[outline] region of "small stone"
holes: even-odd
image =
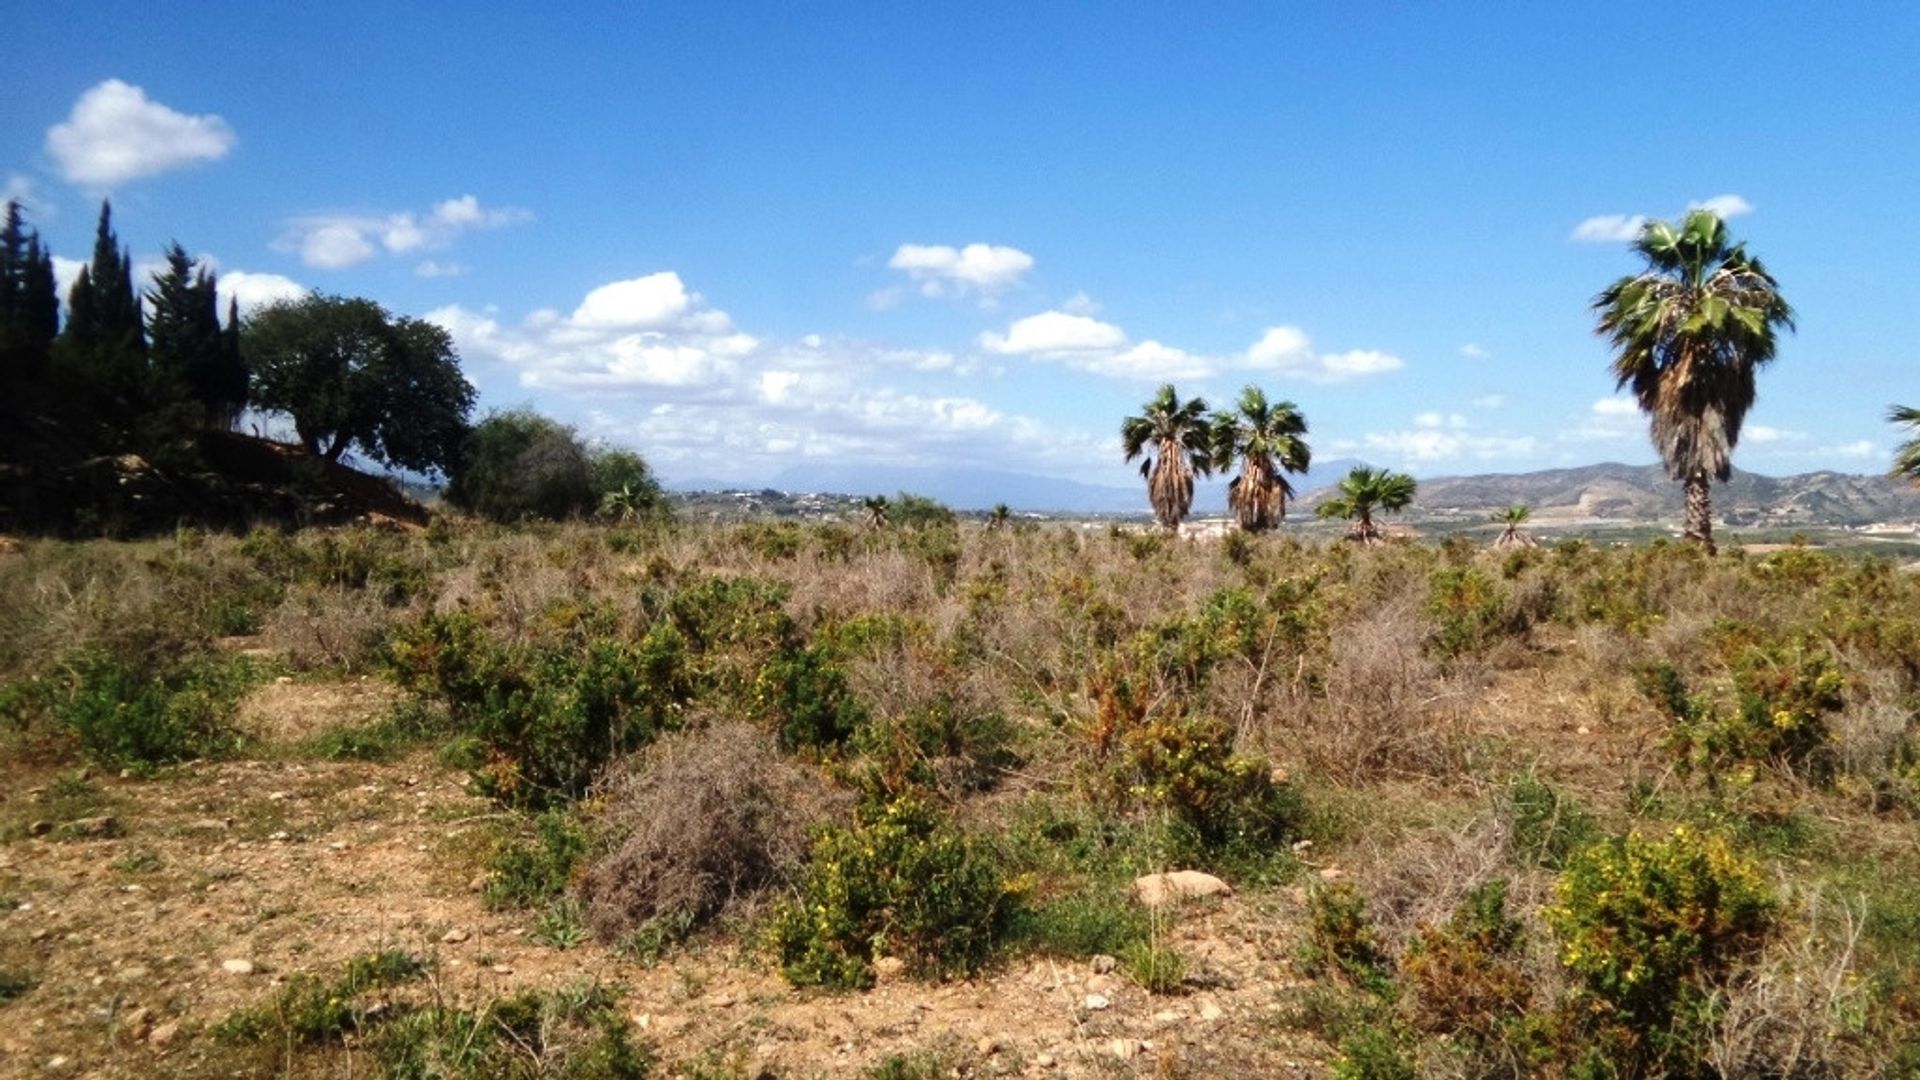
[[[1313,847],[1313,841],[1311,839],[1298,841],[1291,845],[1291,850],[1296,854],[1302,854],[1309,850]]]
[[[154,1017],[150,1008],[139,1007],[130,1011],[123,1020],[125,1030],[135,1039],[144,1040],[148,1037],[154,1026]]]
[[[1111,994],[1116,987],[1116,982],[1113,977],[1106,975],[1093,975],[1088,978],[1083,985],[1085,990],[1090,993]]]
[[[1095,974],[1107,974],[1112,972],[1117,968],[1118,962],[1116,958],[1110,955],[1102,954],[1097,954],[1090,959],[1090,969]]]
[[[906,966],[904,960],[898,957],[890,956],[884,956],[875,959],[873,963],[874,969],[878,977],[885,979],[896,978],[904,972]]]
[[[276,802],[285,800],[291,797],[291,793],[284,790],[276,790],[267,794],[266,799],[271,802]]]
[[[976,1042],[976,1050],[982,1056],[991,1056],[999,1050],[1000,1046],[999,1041],[990,1036],[984,1036]]]
[[[47,1060],[46,1069],[49,1071],[64,1071],[70,1063],[70,1059],[63,1055],[57,1055]]]
[[[1318,875],[1322,880],[1331,881],[1337,880],[1345,876],[1345,871],[1333,866],[1322,867],[1318,872]]]
[[[1185,870],[1142,876],[1133,882],[1131,890],[1135,898],[1147,907],[1159,907],[1174,901],[1183,899],[1232,895],[1232,889],[1220,878],[1200,871]]]
[[[287,676],[283,675],[276,678],[276,684],[281,685],[289,685],[294,681],[291,676]]]
[[[53,830],[54,826],[52,822],[44,819],[33,821],[28,828],[29,835],[34,837],[45,836]]]
[[[1205,1001],[1200,1005],[1199,1014],[1200,1019],[1208,1022],[1217,1021],[1225,1015],[1223,1008],[1213,1001]]]
[[[1127,1038],[1114,1038],[1110,1044],[1110,1052],[1118,1059],[1124,1061],[1131,1060],[1138,1055],[1143,1048],[1143,1044],[1138,1040]]]
[[[1100,1011],[1108,1009],[1112,1003],[1109,998],[1102,994],[1094,993],[1086,996],[1084,1003],[1087,1010],[1092,1011]]]
[[[1586,725],[1582,724],[1576,728],[1576,732],[1578,735],[1585,736],[1590,734],[1590,728]]]
[[[1047,1052],[1043,1052],[1035,1056],[1034,1061],[1035,1065],[1041,1068],[1051,1068],[1057,1063],[1057,1059],[1054,1054]]]
[[[180,1024],[176,1021],[172,1021],[155,1026],[146,1038],[148,1044],[157,1048],[166,1046],[175,1040],[180,1032]]]
[[[448,930],[442,937],[441,942],[449,944],[456,944],[468,941],[471,935],[467,929],[457,927]]]
[[[1164,1024],[1168,1024],[1176,1022],[1184,1018],[1184,1014],[1174,1010],[1164,1010],[1154,1014],[1154,1020],[1159,1023]]]
[[[511,966],[504,964],[494,964],[491,968],[492,973],[503,976],[512,975],[514,970]]]
[[[240,957],[223,961],[222,970],[228,974],[238,976],[248,976],[255,973],[256,967],[252,961]]]

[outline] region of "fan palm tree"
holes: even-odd
[[[1149,498],[1159,524],[1174,531],[1191,508],[1194,474],[1211,474],[1210,426],[1206,419],[1207,405],[1198,397],[1182,403],[1171,384],[1161,386],[1156,396],[1143,407],[1143,415],[1125,418],[1120,429],[1127,463],[1145,454],[1139,474],[1148,481]]]
[[[1710,481],[1730,477],[1732,455],[1746,415],[1756,399],[1754,372],[1775,357],[1777,328],[1793,329],[1792,311],[1779,292],[1776,280],[1739,244],[1731,244],[1724,222],[1709,210],[1695,210],[1678,225],[1662,221],[1648,222],[1634,246],[1648,264],[1641,273],[1620,278],[1594,299],[1598,330],[1617,351],[1611,367],[1619,388],[1631,387],[1640,409],[1651,417],[1651,438],[1671,477],[1683,483],[1686,498],[1685,536],[1712,551]]]
[[[630,482],[602,494],[598,508],[600,515],[622,523],[630,523],[639,519],[645,511],[650,501],[646,492],[636,490]]]
[[[866,512],[866,524],[868,528],[876,530],[884,528],[888,523],[888,513],[890,502],[886,496],[873,496],[864,498],[862,502],[862,507]]]
[[[1348,537],[1363,544],[1379,544],[1383,538],[1373,519],[1375,513],[1396,512],[1411,504],[1416,488],[1416,481],[1407,474],[1357,466],[1338,485],[1339,494],[1321,503],[1316,512],[1321,518],[1343,518],[1354,522]]]
[[[1897,477],[1905,477],[1920,486],[1920,410],[1913,407],[1895,405],[1889,408],[1888,421],[1906,426],[1915,436],[1897,447],[1890,474]]]
[[[1494,548],[1536,547],[1536,540],[1520,528],[1530,517],[1530,509],[1522,504],[1515,504],[1493,515],[1493,522],[1505,524],[1505,529],[1493,544]]]
[[[1250,385],[1244,388],[1235,411],[1215,418],[1210,436],[1213,468],[1225,472],[1237,456],[1242,462],[1240,475],[1230,482],[1227,499],[1243,530],[1261,532],[1284,520],[1286,501],[1295,494],[1284,473],[1304,473],[1310,464],[1310,449],[1302,437],[1307,433],[1307,422],[1292,401],[1270,404],[1262,390]]]
[[[990,531],[1000,531],[1005,529],[1010,520],[1011,514],[1010,507],[1004,503],[998,503],[992,509],[986,518],[986,528]]]

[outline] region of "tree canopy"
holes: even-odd
[[[393,317],[374,301],[317,294],[268,306],[245,321],[241,338],[244,359],[251,369],[254,405],[290,415],[300,440],[309,452],[336,462],[350,449],[388,466],[424,473],[451,473],[465,439],[476,392],[462,375],[450,336],[438,325],[403,316]]]
[[[1230,482],[1227,499],[1243,530],[1263,531],[1284,519],[1286,502],[1294,492],[1284,473],[1304,473],[1310,465],[1311,453],[1305,440],[1307,421],[1292,401],[1270,403],[1262,389],[1251,385],[1244,387],[1235,411],[1216,416],[1210,435],[1213,468],[1222,472],[1231,468],[1236,457],[1242,462],[1241,474]]]
[[[598,513],[621,520],[660,516],[666,512],[665,500],[650,467],[640,455],[631,451],[587,444],[571,427],[526,408],[491,413],[468,435],[445,495],[454,506],[496,521],[509,522],[531,519],[559,520]]]
[[[1126,418],[1120,427],[1126,462],[1144,456],[1139,474],[1148,481],[1149,498],[1157,520],[1167,529],[1176,529],[1191,508],[1194,474],[1209,475],[1212,469],[1212,429],[1207,419],[1207,404],[1199,397],[1182,403],[1173,385],[1166,383],[1144,407],[1141,415]]]

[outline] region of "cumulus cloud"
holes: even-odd
[[[1304,331],[1292,326],[1272,326],[1243,353],[1205,356],[1152,340],[1132,343],[1120,327],[1083,314],[1054,310],[1016,320],[1005,333],[983,332],[978,343],[986,351],[1003,355],[1027,355],[1103,375],[1147,381],[1205,377],[1229,371],[1258,371],[1316,382],[1334,382],[1397,370],[1405,365],[1398,357],[1369,349],[1327,354],[1316,351]]]
[[[1458,352],[1462,357],[1472,360],[1482,360],[1490,358],[1490,352],[1483,347],[1475,343],[1466,343],[1459,347]]]
[[[223,317],[230,301],[236,300],[243,315],[274,302],[299,299],[309,293],[307,287],[283,275],[232,270],[218,274],[216,286]]]
[[[517,208],[484,206],[470,193],[440,202],[424,212],[409,211],[383,214],[313,214],[294,219],[280,245],[284,249],[297,250],[305,264],[323,269],[341,269],[365,262],[383,251],[397,256],[446,249],[466,232],[502,228],[531,220],[530,212]],[[425,260],[415,268],[420,277],[451,276],[466,270],[457,264]]]
[[[227,156],[237,140],[232,128],[219,115],[187,115],[149,99],[143,88],[111,78],[83,92],[66,120],[49,128],[44,144],[66,181],[93,187],[106,187]]]
[[[905,243],[897,248],[888,263],[890,268],[901,271],[917,284],[922,295],[934,298],[975,294],[990,300],[1017,283],[1035,265],[1032,256],[1014,247],[974,243],[959,247]]]
[[[978,340],[982,348],[1002,355],[1033,354],[1047,356],[1083,352],[1117,350],[1126,344],[1126,336],[1120,328],[1088,316],[1059,311],[1049,311],[1016,320],[1005,334],[983,333]]]
[[[1540,447],[1536,437],[1477,432],[1467,418],[1461,414],[1427,411],[1414,415],[1409,428],[1367,434],[1357,439],[1335,439],[1329,447],[1337,453],[1369,455],[1425,463],[1455,462],[1522,459],[1532,456]]]
[[[416,276],[424,278],[442,278],[463,276],[469,269],[463,264],[452,262],[441,262],[431,259],[427,259],[416,265],[414,271]]]

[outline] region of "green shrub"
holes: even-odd
[[[1188,972],[1185,957],[1176,949],[1165,942],[1150,936],[1125,944],[1118,957],[1135,983],[1152,994],[1171,994],[1179,992],[1183,988]]]
[[[1331,1063],[1329,1075],[1335,1080],[1413,1080],[1417,1074],[1414,1058],[1406,1049],[1400,1036],[1389,1024],[1365,1024],[1341,1041],[1338,1054]]]
[[[864,722],[867,713],[851,692],[844,669],[824,650],[808,646],[778,653],[763,666],[756,682],[755,702],[773,715],[782,749],[790,751],[803,748],[824,749],[844,744]]]
[[[1506,882],[1495,880],[1471,890],[1446,925],[1421,927],[1401,964],[1415,1021],[1425,1030],[1485,1045],[1502,1037],[1508,1024],[1526,1015],[1533,989],[1517,954],[1521,926],[1506,913]]]
[[[36,704],[44,705],[57,725],[72,732],[88,755],[105,767],[146,772],[166,764],[229,753],[240,745],[241,735],[229,723],[239,699],[253,680],[245,663],[221,659],[193,659],[161,671],[151,671],[104,652],[82,655],[69,671],[63,685],[51,684]]]
[[[855,782],[871,795],[887,798],[918,788],[936,790],[952,796],[988,789],[1004,770],[1016,766],[1020,759],[1014,749],[1016,728],[1002,713],[970,711],[950,693],[943,692],[893,718],[869,718],[856,730],[851,746],[860,756]]]
[[[1231,750],[1232,732],[1222,723],[1203,718],[1157,720],[1132,727],[1122,735],[1122,750],[1111,777],[1124,798],[1170,813],[1172,854],[1190,858],[1208,855],[1244,862],[1250,870],[1286,849],[1304,817],[1304,805],[1296,789],[1275,779],[1266,761]]]
[[[1569,796],[1531,773],[1516,776],[1508,786],[1501,808],[1509,826],[1512,848],[1516,859],[1525,865],[1559,868],[1570,854],[1593,840],[1595,828],[1589,815]]]
[[[1775,904],[1756,864],[1736,853],[1724,835],[1699,833],[1681,825],[1664,839],[1650,839],[1637,833],[1603,839],[1572,856],[1556,884],[1555,899],[1541,914],[1561,943],[1561,962],[1582,981],[1587,992],[1628,1026],[1644,1032],[1667,1031],[1677,1016],[1698,1006],[1713,983],[1758,946],[1770,926]]]
[[[827,829],[816,840],[798,899],[781,906],[772,922],[772,940],[783,972],[793,984],[848,988],[865,987],[873,981],[872,959],[883,954],[903,959],[910,973],[927,976],[965,975],[979,968],[1005,930],[1016,896],[990,854],[922,799],[910,796],[864,810],[853,827]]]
[[[577,817],[563,810],[550,810],[536,818],[531,836],[513,839],[499,845],[490,858],[482,894],[488,906],[496,909],[531,908],[545,904],[565,891],[580,869],[588,848],[588,839]]]
[[[1826,718],[1844,708],[1845,681],[1830,652],[1801,641],[1736,643],[1731,675],[1732,705],[1718,704],[1710,695],[1691,693],[1681,675],[1669,664],[1659,663],[1642,676],[1646,691],[1668,716],[1672,726],[1667,741],[1684,770],[1701,771],[1711,778],[1735,765],[1766,764],[1815,780],[1829,779],[1832,772],[1832,735]]]
[[[1435,570],[1430,580],[1425,605],[1426,612],[1436,625],[1427,645],[1433,654],[1443,660],[1483,651],[1506,627],[1502,624],[1506,597],[1500,586],[1484,573],[1470,566],[1447,566]]]
[[[1391,999],[1396,995],[1392,959],[1378,946],[1364,897],[1351,884],[1340,882],[1314,891],[1309,898],[1307,937],[1302,958],[1310,974],[1330,974],[1377,997]]]
[[[339,976],[330,982],[310,973],[296,973],[267,1005],[235,1012],[215,1026],[212,1033],[225,1041],[280,1046],[293,1043],[310,1045],[336,1041],[346,1034],[363,1030],[372,1018],[391,1005],[391,1001],[369,1002],[369,994],[422,978],[427,967],[419,958],[396,949],[350,957]]]

